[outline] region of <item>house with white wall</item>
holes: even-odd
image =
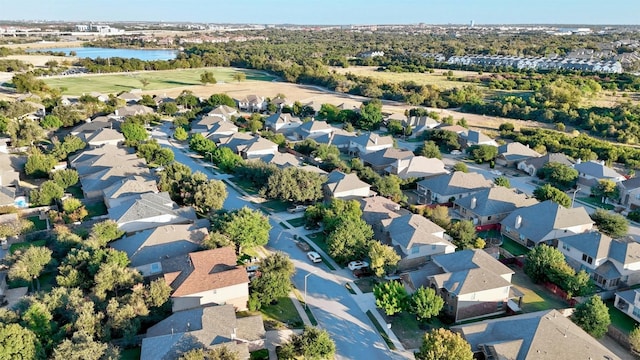
[[[338,170],[335,170],[328,174],[327,180],[323,186],[325,197],[330,198],[351,199],[356,198],[367,197],[371,195],[370,185],[359,179],[355,173],[347,174]]]
[[[454,173],[434,176],[421,181],[417,183],[417,188],[416,192],[418,196],[418,202],[423,204],[434,203],[438,203],[442,204],[450,201],[474,194],[479,191],[490,188],[494,185],[492,181],[485,178],[482,174],[476,173],[466,173],[459,171],[452,172]]]

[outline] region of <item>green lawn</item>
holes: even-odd
[[[269,360],[269,351],[266,349],[262,349],[251,352],[250,353],[250,360]]]
[[[594,197],[581,197],[576,199],[596,207],[602,208],[606,210],[613,210],[615,206],[608,204],[603,204],[600,200],[600,198]]]
[[[45,246],[46,244],[46,240],[36,240],[38,241],[29,242],[25,242],[15,243],[10,246],[9,251],[12,255],[15,251],[22,249],[32,246]]]
[[[372,313],[371,310],[367,310],[366,314],[369,318],[387,345],[391,350],[395,350],[395,347],[393,343],[389,338],[384,330],[382,326],[382,324],[380,324]]]
[[[79,184],[77,184],[66,189],[66,193],[67,192],[71,194],[77,199],[83,199],[84,197],[81,187]]]
[[[373,287],[379,283],[381,282],[381,281],[374,277],[366,277],[368,278],[364,278],[356,280],[353,282],[357,285],[361,292],[365,293],[369,293],[373,292]]]
[[[32,216],[27,218],[27,220],[31,221],[34,225],[34,231],[45,230],[47,229],[47,224],[46,220],[42,220],[38,217],[40,216]]]
[[[287,221],[291,226],[296,227],[301,227],[305,225],[306,223],[306,221],[304,217],[299,217],[301,218],[296,218],[288,220]]]
[[[141,355],[141,347],[136,347],[138,348],[134,348],[123,350],[121,350],[120,355],[120,360],[139,360]]]
[[[568,307],[567,303],[566,303],[558,297],[548,292],[542,287],[532,282],[524,272],[518,270],[512,277],[512,283],[524,294],[521,307],[524,312],[532,312],[551,309],[559,309]]]
[[[503,237],[503,241],[501,247],[502,247],[507,251],[513,255],[516,256],[524,255],[528,254],[529,250],[524,246],[506,237]]]
[[[407,312],[403,312],[390,317],[386,317],[387,321],[391,324],[391,329],[406,349],[415,349],[420,347],[425,330],[420,329],[419,324],[414,315]]]
[[[106,215],[108,212],[105,203],[101,201],[99,202],[93,203],[85,206],[88,212],[88,218],[91,218],[97,216]]]
[[[239,187],[245,191],[246,192],[252,195],[258,194],[259,191],[252,182],[243,179],[239,179],[235,178],[233,182]]]
[[[326,241],[326,237],[324,233],[322,232],[317,232],[319,233],[315,233],[307,235],[307,237],[326,253],[328,253],[328,247]]]
[[[264,307],[260,310],[263,316],[265,322],[265,326],[272,329],[282,329],[287,328],[300,329],[304,327],[303,322],[298,313],[292,301],[289,297],[283,297],[279,299],[277,304]]]
[[[262,208],[267,210],[268,212],[273,213],[281,212],[286,211],[290,204],[286,202],[279,200],[270,200],[261,204]]]
[[[246,74],[247,84],[251,81],[270,81],[274,78],[260,71],[215,67],[203,69],[185,69],[154,71],[128,74],[117,74],[92,76],[79,76],[50,79],[44,79],[45,83],[51,87],[67,89],[62,94],[71,95],[79,95],[95,91],[105,93],[114,93],[143,88],[141,79],[146,79],[150,82],[143,90],[156,90],[195,85],[201,85],[200,76],[204,71],[212,72],[218,82],[232,82],[233,73],[242,72]]]
[[[625,314],[614,306],[614,301],[607,301],[606,304],[609,309],[609,313],[612,325],[628,334],[636,327],[638,326],[638,323],[630,317]]]

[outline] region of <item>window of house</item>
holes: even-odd
[[[419,247],[417,246],[413,246],[411,249],[411,254],[415,254],[419,252]]]
[[[618,278],[616,279],[614,279],[610,281],[610,283],[609,287],[615,287],[619,285],[620,279]]]
[[[632,312],[635,317],[640,318],[640,308],[634,306],[633,311],[634,312]]]
[[[593,260],[594,259],[586,254],[583,254],[582,257],[582,261],[589,263],[587,264],[592,264]]]
[[[498,303],[497,301],[496,308],[498,310],[502,310],[504,307],[504,303],[503,301],[499,301]]]
[[[492,216],[488,216],[487,220],[491,220],[492,218]]]
[[[525,241],[526,237],[523,235],[521,234],[520,233],[519,238],[521,241]]]
[[[511,230],[512,229],[508,226],[506,226],[505,229],[506,232],[510,232]]]
[[[432,245],[431,248],[433,250],[437,249],[436,248],[436,245]]]
[[[567,251],[570,251],[571,249],[567,244],[563,243],[562,248]]]

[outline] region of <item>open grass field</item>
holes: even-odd
[[[143,88],[141,80],[145,79],[150,82],[143,90],[159,90],[185,86],[202,85],[200,81],[200,75],[206,71],[212,72],[217,81],[227,83],[233,81],[232,77],[234,73],[241,72],[245,73],[247,81],[270,81],[274,78],[260,71],[243,70],[218,67],[214,68],[186,69],[173,70],[136,72],[129,74],[92,75],[48,78],[43,79],[50,87],[65,88],[64,94],[71,95],[80,95],[94,91],[105,93],[114,93]]]
[[[420,85],[434,85],[441,89],[446,89],[468,85],[475,85],[472,83],[452,80],[448,80],[446,75],[444,75],[445,70],[436,69],[433,73],[400,73],[384,71],[377,71],[377,67],[373,66],[360,66],[347,68],[337,67],[331,68],[339,73],[351,73],[355,75],[370,77],[381,81],[399,83],[405,81],[412,81]],[[454,77],[470,77],[472,78],[481,76],[477,72],[461,71],[454,71]]]
[[[521,270],[517,270],[512,277],[512,284],[514,284],[516,288],[524,294],[522,302],[522,309],[525,313],[551,309],[557,309],[566,308],[567,304],[559,298],[548,292],[541,286],[533,283]]]

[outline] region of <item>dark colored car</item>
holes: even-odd
[[[373,276],[374,274],[372,270],[368,267],[363,268],[357,269],[353,271],[354,276],[358,278]]]

